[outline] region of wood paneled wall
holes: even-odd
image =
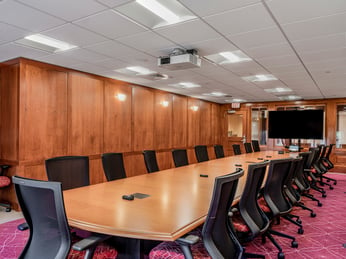
[[[38,179],[46,179],[44,161],[48,158],[67,155],[87,155],[90,159],[90,179],[93,184],[105,181],[100,157],[103,152],[123,152],[127,176],[133,176],[146,173],[142,152],[146,149],[156,149],[160,169],[174,167],[170,150],[174,148],[187,148],[190,163],[196,162],[193,146],[201,144],[208,145],[210,158],[214,158],[213,144],[220,143],[221,105],[110,79],[26,59],[17,59],[5,63],[0,69],[0,120],[0,158],[3,163],[12,164],[9,175],[18,175]],[[0,195],[15,201],[13,190],[6,192],[2,190]],[[117,98],[118,93],[126,95],[126,99],[122,101]],[[197,105],[197,111],[190,108]]]

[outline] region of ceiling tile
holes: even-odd
[[[233,9],[256,3],[260,2],[260,0],[231,0],[233,1],[225,0],[219,0],[216,2],[210,1],[206,1],[184,0],[180,0],[180,2],[191,10],[195,13],[200,16],[204,16],[211,15],[227,11]]]
[[[66,58],[73,58],[77,60],[93,63],[95,63],[108,59],[108,57],[104,55],[90,51],[85,49],[76,48],[71,50],[59,53],[58,54],[65,57]]]
[[[177,45],[173,43],[165,38],[151,31],[135,34],[130,36],[117,39],[117,41],[118,41],[126,45],[137,49],[145,52],[154,54],[158,57],[156,54],[162,49],[168,49],[172,50],[164,54],[168,55]],[[138,44],[139,41],[142,44]]]
[[[197,53],[201,56],[204,56],[218,53],[227,51],[231,51],[238,50],[238,48],[236,47],[226,39],[224,38],[218,38],[214,39],[196,42],[191,42],[190,44],[186,44],[186,48],[191,49],[195,49],[199,52]]]
[[[291,47],[288,43],[280,43],[282,44],[269,45],[253,48],[242,50],[245,51],[247,55],[254,59],[266,58],[271,57],[280,56],[295,55]]]
[[[342,13],[338,14],[324,17],[306,21],[283,25],[282,27],[287,36],[290,41],[302,40],[317,37],[321,37],[327,35],[331,35],[341,33],[346,33],[346,13]]]
[[[325,16],[332,15],[338,13],[346,12],[346,2],[343,0],[334,0],[330,1],[322,0],[303,0],[305,1],[297,0],[289,0],[291,1],[283,0],[272,0],[267,2],[268,6],[278,21],[283,24],[296,22],[297,21],[302,21],[320,17]]]
[[[207,25],[199,20],[194,20],[170,26],[155,30],[157,33],[182,46],[189,44],[190,42],[194,42],[206,40],[219,38],[221,36]]]
[[[297,41],[293,41],[292,44],[295,50],[300,53],[311,52],[318,52],[322,50],[338,49],[346,47],[346,32],[344,33],[335,34],[331,35],[328,35],[321,37],[312,38],[304,40]]]
[[[0,45],[0,62],[12,59],[19,57],[22,57],[34,59],[37,57],[44,56],[48,54],[46,52],[29,48],[11,43],[7,43],[9,44]]]
[[[238,34],[229,36],[227,36],[228,39],[242,49],[252,48],[257,47],[277,44],[281,44],[286,42],[286,40],[283,35],[281,31],[276,27],[269,27],[271,28],[267,28],[259,30],[248,32]]]
[[[26,29],[32,32],[36,32],[54,27],[62,24],[66,21],[64,21],[55,17],[26,6],[21,4],[14,1],[5,1],[0,3],[0,22],[2,22],[16,26],[21,28]]]
[[[119,5],[125,4],[134,0],[95,0],[98,2],[108,6],[112,8],[113,8],[117,6],[121,6]]]
[[[76,24],[87,29],[100,34],[106,37],[113,39],[122,37],[142,32],[146,30],[145,28],[133,22],[121,15],[117,13],[113,10],[109,10],[84,18],[74,22]]]
[[[242,8],[206,17],[203,19],[212,26],[222,34],[225,35],[231,35],[253,31],[267,28],[275,26],[274,22],[269,14],[262,4],[256,4]]]
[[[25,4],[31,6],[42,11],[61,18],[67,21],[72,21],[79,18],[96,13],[105,9],[105,6],[98,3],[93,0],[72,0],[74,1],[66,0],[61,0],[57,1],[53,0],[17,0]],[[80,7],[83,6],[83,8]]]
[[[65,24],[65,25],[41,33],[50,37],[76,45],[80,47],[97,43],[102,42],[107,40],[106,38],[100,35],[84,29],[77,26],[73,24]]]
[[[0,36],[1,34],[0,40],[0,44],[6,43],[12,41],[18,40],[18,39],[22,38],[28,34],[25,30],[0,22]]]

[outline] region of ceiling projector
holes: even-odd
[[[197,55],[197,51],[193,49],[189,50],[178,49],[174,49],[172,53],[168,56],[160,57],[158,59],[158,66],[171,70],[180,70],[192,68],[199,68],[201,65],[201,60],[199,56]]]

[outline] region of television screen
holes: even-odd
[[[271,138],[294,139],[323,139],[324,112],[323,110],[289,110],[287,111],[269,111],[268,120],[268,137]]]

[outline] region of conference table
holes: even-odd
[[[226,157],[166,170],[88,186],[64,191],[64,201],[69,225],[88,231],[126,238],[130,239],[125,256],[121,254],[120,258],[140,258],[140,240],[173,241],[199,226],[204,222],[209,209],[215,177],[235,172],[239,168],[243,168],[245,172],[244,176],[239,179],[235,200],[240,198],[245,183],[247,168],[250,163],[256,163],[274,159],[286,158],[292,156],[296,157],[298,153],[286,153],[280,154],[276,151],[263,151],[252,153]],[[122,195],[135,194],[135,200],[123,200]]]

